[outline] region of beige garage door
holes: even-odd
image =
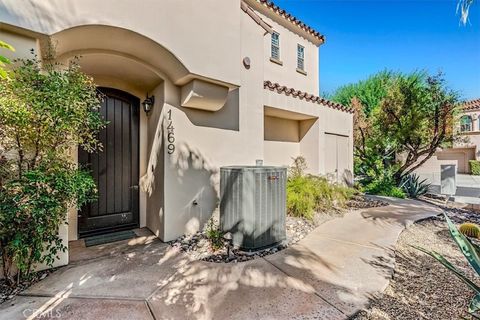
[[[326,133],[326,145],[325,170],[327,174],[337,181],[341,182],[345,182],[346,178],[349,182],[351,174],[350,170],[351,154],[349,137]]]

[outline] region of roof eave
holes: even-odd
[[[300,20],[277,6],[271,1],[264,0],[243,0],[255,10],[279,24],[310,41],[317,46],[319,46],[325,43],[325,36],[320,33],[304,23]]]

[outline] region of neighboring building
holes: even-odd
[[[420,173],[438,173],[439,177],[440,165],[445,164],[456,164],[458,173],[470,173],[469,160],[480,160],[480,99],[475,99],[464,103],[461,108],[461,113],[459,116],[459,124],[456,130],[457,134],[457,137],[452,148],[447,148],[436,152],[436,154],[418,169],[416,171]]]
[[[353,116],[349,109],[319,97],[319,48],[325,41],[324,36],[267,0],[162,0],[148,1],[120,0],[33,1],[1,0],[0,5],[1,39],[16,47],[15,57],[28,57],[31,47],[42,56],[50,38],[56,46],[57,58],[61,63],[81,55],[80,64],[85,73],[91,75],[107,96],[100,112],[111,122],[101,136],[106,151],[96,155],[78,154],[79,162],[90,164],[99,187],[99,201],[77,215],[76,211],[69,212],[68,225],[61,229],[62,237],[66,240],[123,229],[147,227],[165,242],[201,228],[216,208],[218,201],[219,167],[230,165],[254,165],[259,158],[267,165],[290,165],[293,157],[302,155],[307,159],[309,173],[332,175],[339,180],[352,178],[353,164]],[[153,102],[153,108],[148,114],[142,110],[141,102]],[[65,255],[60,263],[68,263]]]
[[[462,114],[460,118],[460,124],[459,133],[464,139],[456,144],[456,147],[463,147],[471,149],[470,155],[466,160],[480,160],[480,99],[477,99],[466,102],[463,106]]]

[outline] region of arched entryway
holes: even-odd
[[[99,111],[108,124],[100,133],[98,137],[104,149],[97,153],[89,153],[79,149],[78,164],[90,169],[98,189],[97,200],[83,207],[78,213],[78,226],[79,236],[82,237],[122,230],[135,228],[139,226],[139,189],[138,185],[139,177],[139,132],[140,102],[138,98],[126,92],[110,88],[98,88],[105,95]]]
[[[82,71],[91,76],[96,84],[106,93],[106,101],[102,109],[109,124],[105,132],[108,137],[100,137],[104,145],[104,151],[97,156],[85,156],[80,149],[78,157],[79,163],[90,164],[98,189],[98,201],[79,212],[73,210],[69,211],[68,239],[73,240],[95,234],[108,233],[114,231],[148,226],[147,216],[148,206],[152,206],[150,199],[157,195],[148,196],[138,188],[139,178],[145,174],[150,152],[148,143],[152,139],[164,101],[165,83],[184,78],[188,71],[178,59],[164,47],[145,36],[129,30],[110,26],[94,25],[87,25],[64,30],[53,35],[52,39],[56,46],[57,59],[65,64],[77,57]],[[125,131],[125,122],[122,130],[117,129],[120,125],[116,120],[118,110],[122,109],[122,115],[128,108],[132,117],[130,125],[134,125],[137,135]],[[148,95],[155,95],[155,107],[148,117],[138,105]],[[156,182],[161,186],[154,191],[161,194],[163,187],[163,176],[156,176]],[[125,168],[126,157],[137,157],[131,160],[131,168]],[[133,148],[130,155],[123,155],[123,148]],[[122,108],[114,108],[111,114],[109,104],[122,105]],[[123,171],[134,170],[126,180]],[[118,155],[120,151],[117,141],[122,141],[122,156]],[[162,164],[163,158],[159,156],[158,165]],[[128,143],[126,139],[123,135],[130,135]],[[113,135],[114,139],[110,140],[109,135]],[[148,130],[153,127],[153,133]],[[113,143],[114,148],[108,147]],[[118,168],[120,161],[122,168]]]

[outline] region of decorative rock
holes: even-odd
[[[346,212],[345,210],[333,209],[331,213],[318,213],[312,221],[306,220],[302,218],[287,216],[286,221],[286,226],[287,240],[276,247],[272,248],[268,248],[254,252],[247,252],[243,251],[238,248],[233,248],[231,243],[232,233],[226,233],[223,237],[223,245],[218,251],[213,251],[205,230],[200,231],[188,236],[183,236],[174,241],[169,242],[172,247],[184,252],[194,259],[217,263],[233,263],[244,262],[278,252],[299,241],[303,238],[319,225]],[[387,205],[383,202],[374,200],[361,196],[355,196],[348,204],[348,208],[366,208]]]

